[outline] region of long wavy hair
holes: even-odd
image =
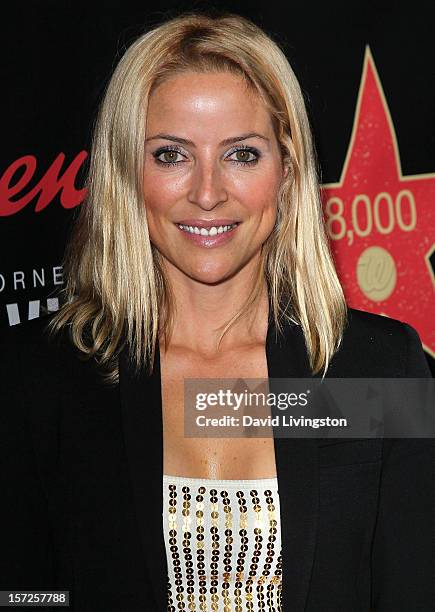
[[[128,343],[130,356],[138,372],[144,365],[152,372],[157,341],[162,332],[167,338],[173,324],[174,299],[164,273],[161,256],[150,240],[144,203],[143,168],[147,109],[151,91],[164,80],[184,71],[214,72],[225,71],[242,77],[261,98],[270,113],[284,162],[290,169],[279,190],[275,226],[262,248],[261,264],[251,294],[231,320],[226,322],[220,337],[255,304],[266,281],[273,320],[280,333],[285,319],[302,327],[312,372],[326,371],[332,356],[341,344],[347,313],[345,298],[334,266],[322,212],[318,165],[303,96],[297,79],[282,49],[271,37],[248,19],[232,13],[217,14],[190,12],[165,21],[138,37],[122,56],[107,85],[95,122],[86,183],[88,195],[80,208],[63,257],[63,265],[66,282],[61,292],[66,298],[47,326],[51,334],[69,327],[69,337],[85,358],[94,357],[104,369],[106,383],[118,383],[118,352]]]

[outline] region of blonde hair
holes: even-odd
[[[107,86],[94,127],[87,184],[87,196],[81,207],[64,255],[65,286],[61,291],[67,298],[49,324],[50,334],[68,325],[72,342],[83,352],[85,358],[93,357],[106,368],[105,381],[115,384],[119,379],[117,356],[126,341],[137,370],[147,364],[152,371],[159,333],[167,334],[172,325],[174,300],[163,272],[161,256],[150,242],[144,202],[142,175],[147,107],[151,92],[163,80],[183,71],[228,71],[243,77],[265,103],[272,118],[283,161],[290,169],[279,190],[276,225],[263,247],[257,279],[247,301],[226,325],[221,336],[254,305],[265,279],[276,329],[281,332],[284,318],[302,327],[313,374],[327,369],[331,358],[341,343],[347,312],[344,295],[334,267],[323,219],[317,164],[309,123],[300,86],[283,51],[264,31],[245,18],[229,13],[218,15],[189,12],[164,22],[139,37],[122,56]]]

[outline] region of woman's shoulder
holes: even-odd
[[[75,374],[84,369],[84,362],[78,358],[79,352],[69,338],[68,328],[64,328],[58,332],[51,334],[48,326],[55,313],[51,313],[14,326],[9,327],[0,331],[0,375],[1,381],[8,389],[22,387],[30,383],[36,388],[45,386],[45,389],[48,393],[51,386],[72,380]]]
[[[419,377],[427,377],[431,375],[419,335],[414,327],[397,319],[349,307],[347,321],[341,344],[331,363],[331,373],[334,369],[339,377],[340,368],[350,372],[349,376]]]
[[[62,353],[68,352],[68,344],[66,341],[66,331],[51,336],[47,327],[55,313],[50,313],[1,330],[0,335],[1,358],[4,363],[11,359],[18,359],[24,361],[49,358]]]
[[[345,333],[354,340],[362,341],[370,345],[380,346],[382,344],[389,348],[395,348],[402,350],[410,348],[410,345],[416,345],[421,346],[421,341],[418,333],[414,327],[403,321],[384,315],[377,314],[350,307],[348,309],[348,324]]]
[[[50,321],[52,320],[56,313],[52,312],[47,315],[43,315],[0,330],[0,342],[2,346],[7,346],[11,348],[14,346],[19,346],[25,344],[40,344],[48,340],[48,332],[47,328]]]
[[[348,329],[350,333],[360,334],[365,336],[369,334],[372,341],[376,338],[390,338],[394,341],[402,341],[410,336],[418,335],[415,329],[409,324],[389,316],[377,314],[356,308],[348,307]]]

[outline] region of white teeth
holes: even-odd
[[[233,223],[235,224],[222,226],[216,227],[218,226],[213,226],[208,229],[204,228],[200,228],[195,226],[188,226],[180,224],[177,224],[179,228],[185,231],[192,233],[199,234],[203,236],[214,236],[218,234],[226,232],[235,227],[236,227],[237,223]]]

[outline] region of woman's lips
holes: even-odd
[[[179,224],[175,224],[179,231],[184,235],[186,239],[197,245],[209,248],[225,244],[233,238],[241,222],[237,222],[235,226],[227,230],[220,233],[216,233],[211,235],[203,235],[200,233],[193,233],[186,229],[182,229]],[[201,231],[201,227],[197,226],[196,227]]]

